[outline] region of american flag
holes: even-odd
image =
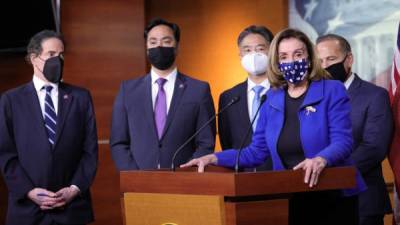
[[[400,71],[399,73],[400,67],[400,25],[399,23],[399,27],[397,39],[397,44],[394,52],[394,56],[393,60],[391,76],[391,81],[389,89],[392,102],[393,104],[394,97],[396,93],[397,89],[400,79]]]
[[[328,1],[314,0],[289,0],[289,26],[300,29],[304,32],[313,40],[320,36],[328,33],[332,33],[340,35],[344,37],[349,41],[352,48],[352,53],[356,60],[355,60],[351,70],[358,74],[363,79],[371,82],[388,90],[390,85],[390,76],[395,39],[398,23],[400,19],[400,0],[386,0],[382,1],[370,0],[332,0]]]
[[[391,81],[389,87],[389,92],[391,99],[394,121],[395,131],[393,140],[391,148],[389,155],[389,161],[391,165],[394,175],[395,180],[394,197],[393,222],[394,225],[400,225],[400,201],[399,196],[396,192],[400,190],[400,90],[399,86],[400,76],[400,22],[399,25],[397,38],[397,42],[394,53],[392,68],[391,77]]]

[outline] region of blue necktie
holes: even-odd
[[[45,86],[46,93],[45,100],[45,112],[44,119],[46,130],[48,135],[48,139],[51,145],[54,147],[55,140],[56,136],[57,124],[57,116],[53,102],[51,96],[51,91],[53,88],[52,86],[48,85],[49,86]]]
[[[260,104],[260,99],[261,93],[264,89],[264,87],[263,86],[257,85],[252,88],[253,93],[254,91],[254,96],[252,104],[251,119],[252,121],[256,114],[257,110]],[[253,124],[253,131],[255,131],[257,124],[257,119],[256,119]]]

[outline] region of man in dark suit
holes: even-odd
[[[246,137],[247,128],[248,128],[260,103],[260,97],[266,93],[269,88],[269,84],[267,78],[267,57],[270,43],[273,38],[272,32],[264,26],[257,26],[253,25],[244,29],[240,34],[237,42],[239,49],[239,55],[241,58],[241,63],[248,74],[248,78],[243,82],[225,91],[220,95],[219,102],[219,110],[230,102],[233,97],[240,96],[240,100],[229,108],[219,116],[218,123],[218,130],[221,146],[223,150],[244,147],[251,143],[252,135],[257,123],[256,120],[250,134]],[[270,158],[264,164],[254,169],[259,171],[272,169],[272,163]],[[246,138],[243,145],[241,145],[244,138]]]
[[[351,113],[354,143],[354,149],[352,157],[361,173],[368,187],[367,191],[364,192],[359,195],[359,212],[361,225],[383,225],[383,215],[391,212],[391,208],[390,201],[382,173],[381,163],[384,159],[388,151],[391,141],[393,129],[393,123],[388,94],[386,90],[371,83],[364,81],[356,74],[351,71],[353,61],[353,57],[350,46],[347,40],[338,35],[332,34],[328,34],[318,38],[316,47],[323,67],[332,75],[334,79],[340,80],[344,83],[351,101],[352,108]]]
[[[89,189],[94,179],[97,167],[98,148],[95,119],[91,97],[88,91],[62,82],[64,41],[60,35],[52,31],[45,30],[34,35],[31,39],[27,49],[27,60],[32,64],[34,72],[33,81],[8,91],[2,95],[0,103],[0,165],[9,193],[7,218],[6,225],[53,225],[88,224],[94,220]]]
[[[146,28],[144,34],[146,40],[147,54],[152,70],[146,75],[135,79],[122,82],[119,93],[115,100],[113,110],[110,145],[113,158],[117,168],[121,170],[132,170],[166,168],[171,166],[173,156],[177,149],[207,121],[215,112],[211,95],[209,84],[192,78],[177,71],[175,59],[178,52],[178,46],[180,35],[179,27],[175,24],[161,19],[153,19]],[[178,166],[193,157],[198,157],[213,152],[215,144],[215,122],[213,121],[207,126],[189,143],[180,151],[175,160],[175,165]]]

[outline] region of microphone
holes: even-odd
[[[261,107],[266,100],[266,96],[265,94],[261,96],[260,103],[258,107],[254,117],[251,122],[250,125],[247,130],[246,134],[243,138],[239,149],[236,157],[235,168],[235,173],[238,173],[239,169],[239,163],[240,155],[244,146],[246,140],[249,134],[252,129],[252,127],[258,114]]]
[[[214,115],[207,121],[191,136],[176,150],[172,158],[171,166],[171,170],[174,171],[175,171],[175,159],[178,154],[186,145],[190,143],[196,135],[200,133],[200,131],[201,131],[214,120],[215,120],[216,117],[223,112],[228,108],[235,103],[239,101],[240,97],[241,96],[234,96],[228,104],[227,104]]]

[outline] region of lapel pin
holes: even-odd
[[[63,97],[64,99],[68,99],[68,95],[66,93]]]
[[[184,88],[184,84],[180,84],[179,87],[180,88]]]
[[[316,112],[316,108],[315,108],[312,106],[307,106],[306,109],[306,115],[310,115],[308,114]]]

